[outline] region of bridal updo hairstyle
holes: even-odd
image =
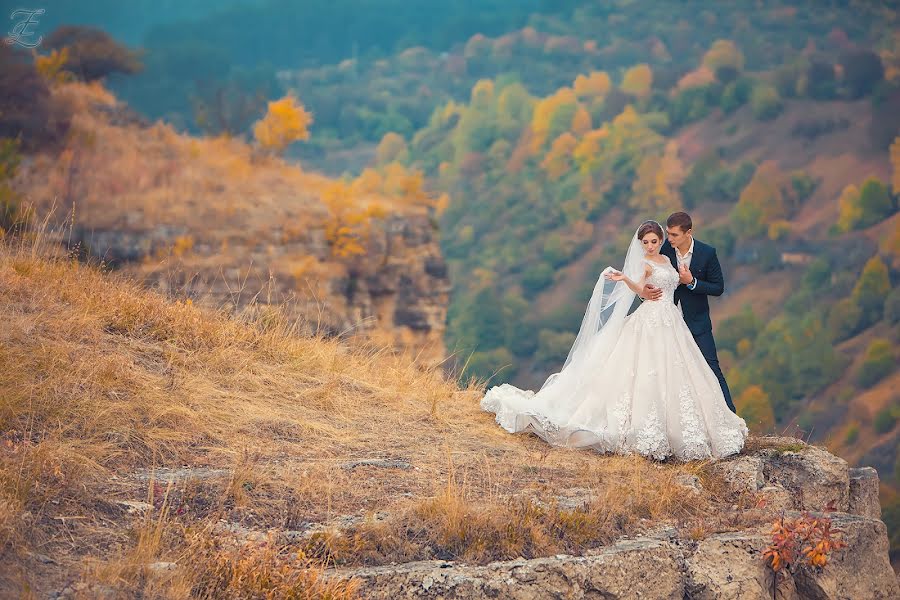
[[[655,221],[647,221],[642,224],[639,228],[637,234],[637,238],[640,240],[649,233],[656,233],[660,240],[660,241],[664,241],[663,232],[661,226]]]

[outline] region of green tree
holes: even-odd
[[[865,388],[871,387],[897,368],[897,358],[894,351],[893,346],[888,340],[882,339],[874,339],[867,348],[864,359],[856,378],[858,383]]]
[[[879,256],[875,256],[868,260],[852,292],[852,300],[859,308],[861,312],[860,317],[862,326],[867,327],[882,318],[885,301],[891,289],[888,270],[886,266]]]
[[[783,104],[780,96],[777,90],[774,86],[767,84],[759,84],[754,87],[750,97],[750,103],[751,109],[755,117],[759,120],[770,120],[775,118],[783,111]]]

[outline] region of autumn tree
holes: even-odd
[[[604,71],[595,71],[587,75],[578,75],[573,84],[573,88],[575,93],[579,99],[598,99],[602,100],[609,92],[612,86],[611,80],[608,74]]]
[[[625,72],[621,86],[623,91],[638,98],[644,98],[650,93],[653,81],[653,74],[651,68],[646,64],[640,64],[629,69]]]
[[[867,262],[852,292],[852,300],[859,308],[861,312],[861,326],[866,327],[881,319],[885,299],[890,292],[891,286],[887,267],[879,256],[874,256]]]
[[[738,202],[732,212],[731,218],[738,229],[752,236],[759,235],[767,231],[770,224],[785,218],[787,214],[782,186],[783,175],[774,161],[766,161],[758,166],[752,178],[741,194]]]
[[[380,204],[372,203],[365,207],[359,207],[359,200],[352,194],[352,187],[343,181],[337,180],[325,187],[321,194],[321,199],[328,209],[329,215],[325,228],[326,238],[333,256],[340,259],[345,259],[364,254],[371,231],[371,220],[385,217],[386,212]]]
[[[577,98],[572,88],[561,88],[553,94],[538,101],[535,107],[531,122],[531,130],[533,134],[531,145],[531,150],[535,152],[542,147],[549,140],[555,139],[558,135],[570,129],[578,104]]]
[[[309,126],[312,122],[312,116],[294,96],[290,94],[278,100],[268,102],[268,110],[264,118],[256,122],[253,128],[254,135],[261,148],[278,153],[283,152],[287,146],[296,141],[308,139],[309,135]]]
[[[840,231],[847,231],[865,228],[880,222],[892,214],[895,209],[894,203],[887,186],[875,177],[868,177],[858,192],[855,186],[847,186],[839,199],[839,216],[837,226]]]
[[[550,180],[556,180],[563,176],[570,168],[572,164],[572,153],[577,144],[576,138],[569,132],[565,132],[554,140],[549,151],[545,156],[541,163],[541,167],[546,172],[547,176]]]
[[[744,418],[752,431],[758,434],[770,432],[774,429],[775,417],[769,396],[759,385],[750,385],[736,398],[735,407],[739,415]]]
[[[394,132],[388,132],[382,138],[376,149],[375,158],[376,164],[381,165],[404,159],[408,151],[406,142],[402,136]]]
[[[718,80],[724,83],[734,80],[743,69],[744,65],[744,56],[732,40],[719,39],[715,41],[702,59],[702,64],[713,72]]]
[[[34,63],[37,71],[44,79],[49,84],[56,85],[70,81],[74,78],[73,74],[65,69],[66,64],[69,60],[69,47],[64,47],[61,49],[53,49],[49,55],[36,55]]]

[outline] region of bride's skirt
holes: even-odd
[[[596,371],[578,375],[585,379],[574,396],[560,397],[545,386],[538,394],[507,384],[492,387],[481,401],[482,408],[496,414],[496,422],[511,433],[531,431],[553,445],[592,448],[601,452],[637,453],[660,460],[673,455],[682,460],[729,456],[741,450],[748,433],[745,421],[729,410],[717,378],[705,360],[676,305],[668,301],[644,302],[626,321],[605,364],[595,364]]]

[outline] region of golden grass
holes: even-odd
[[[714,493],[696,495],[677,483],[678,475],[699,475],[709,491],[717,488],[701,463],[679,464],[553,448],[532,436],[509,436],[477,404],[484,390],[474,381],[461,390],[449,375],[388,347],[297,335],[297,326],[272,312],[241,320],[187,303],[169,300],[132,282],[60,256],[51,256],[41,242],[16,245],[8,240],[0,245],[0,427],[0,588],[52,592],[72,583],[110,586],[150,597],[238,596],[271,584],[272,597],[353,595],[352,582],[331,590],[319,576],[326,565],[372,563],[442,556],[481,562],[496,558],[578,552],[663,521],[711,530],[737,526],[733,516],[718,518],[725,500]],[[329,533],[290,543],[273,542],[252,553],[216,528],[221,520],[255,531],[277,533],[318,523]],[[192,477],[169,486],[161,476],[149,482],[137,476],[138,469],[182,468],[222,469],[225,476]],[[412,468],[346,467],[349,461],[371,458],[402,459]],[[140,499],[154,506],[143,516],[128,515],[115,501]],[[159,560],[177,563],[175,570],[162,572],[148,567]],[[585,499],[576,506],[564,506],[565,496]],[[305,578],[288,577],[302,563]]]

